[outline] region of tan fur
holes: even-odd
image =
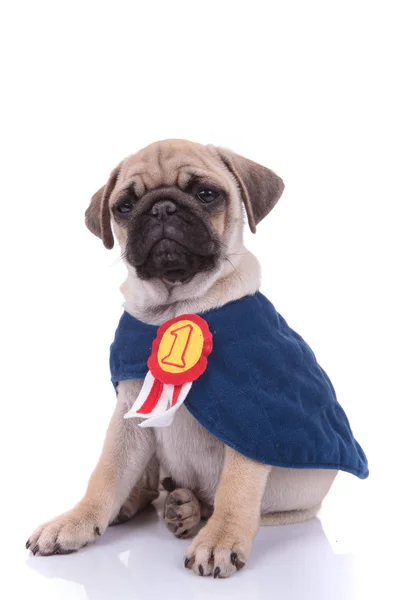
[[[267,478],[272,468],[253,461],[239,454],[230,448],[226,446],[224,466],[216,493],[214,512],[208,523],[196,537],[188,549],[186,556],[186,566],[191,568],[198,575],[209,575],[213,573],[214,577],[228,577],[244,566],[248,558],[253,540],[259,526],[261,502]]]
[[[205,528],[197,535],[188,551],[186,565],[196,573],[227,577],[242,567],[247,560],[260,519],[268,524],[298,522],[313,517],[336,476],[335,471],[286,469],[262,465],[240,455],[209,434],[182,405],[170,427],[139,429],[137,419],[124,420],[123,416],[133,404],[143,382],[128,380],[119,383],[116,408],[108,429],[102,453],[83,499],[69,512],[39,527],[32,535],[27,544],[35,554],[63,553],[75,550],[96,539],[110,523],[123,521],[142,508],[158,494],[158,466],[176,482],[177,490],[169,494],[167,508],[178,496],[189,499],[181,512],[166,517],[166,521],[175,535],[189,536],[195,529],[200,517],[214,512]],[[94,195],[86,214],[87,225],[109,248],[113,244],[111,224],[124,254],[127,239],[125,230],[112,219],[110,209],[128,186],[134,185],[138,197],[161,186],[184,186],[192,174],[201,175],[226,191],[227,208],[213,217],[213,224],[224,249],[221,261],[212,272],[196,274],[189,283],[167,283],[161,280],[140,280],[133,267],[127,264],[128,276],[121,289],[125,299],[124,308],[139,320],[157,325],[179,314],[203,312],[257,291],[260,285],[260,268],[257,260],[243,245],[243,202],[252,229],[274,205],[283,190],[283,183],[273,172],[233,153],[180,140],[170,140],[153,144],[121,162],[105,186]],[[178,516],[187,519],[188,527],[180,526]]]
[[[266,526],[275,526],[291,524],[304,522],[314,518],[317,514],[321,506],[319,503],[315,508],[296,510],[286,511],[271,513],[262,516],[261,521],[261,525]]]
[[[252,232],[256,233],[256,226],[273,208],[283,192],[284,188],[284,182],[270,170],[264,167],[260,168],[256,163],[227,150],[219,150],[219,154],[224,163],[235,177],[241,193],[242,199],[246,209],[249,225]]]

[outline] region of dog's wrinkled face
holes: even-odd
[[[139,197],[133,182],[118,198],[111,208],[115,222],[125,235],[126,239],[125,256],[129,264],[136,268],[138,276],[142,279],[160,278],[172,282],[180,281],[185,282],[189,280],[197,273],[214,269],[220,258],[222,249],[221,238],[215,227],[215,219],[223,215],[226,208],[226,192],[215,185],[204,181],[197,177],[193,176],[182,184],[182,190],[178,184],[149,190]]]
[[[125,160],[112,172],[108,183],[95,194],[86,213],[86,222],[91,231],[102,238],[106,247],[113,247],[112,223],[126,261],[135,269],[139,278],[145,280],[157,279],[170,283],[187,283],[198,273],[211,272],[217,269],[230,250],[242,238],[242,203],[244,202],[252,230],[273,206],[283,190],[283,183],[272,171],[228,151],[180,140],[166,140],[151,145]]]

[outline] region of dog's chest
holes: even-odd
[[[224,449],[223,443],[218,440],[204,429],[192,416],[183,405],[177,412],[171,426],[154,428],[157,445],[157,453],[162,467],[167,476],[171,476],[179,487],[186,487],[192,490],[196,490],[203,500],[211,503],[214,497],[223,463]]]

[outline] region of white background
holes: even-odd
[[[244,598],[390,598],[396,596],[399,531],[398,477],[399,269],[399,22],[397,1],[218,1],[42,2],[3,2],[1,18],[1,259],[2,413],[0,421],[1,467],[1,595],[7,598],[179,598]],[[275,170],[286,182],[286,193],[256,235],[247,234],[248,245],[262,261],[264,291],[292,326],[305,337],[330,375],[358,439],[369,456],[371,475],[365,483],[344,474],[336,484],[317,522],[291,527],[260,531],[248,567],[230,581],[201,580],[181,567],[186,542],[175,540],[151,513],[134,523],[111,531],[98,544],[70,557],[32,558],[22,547],[34,526],[78,501],[99,451],[114,401],[108,370],[108,349],[121,309],[119,287],[125,273],[116,248],[110,253],[85,229],[83,215],[90,198],[120,159],[154,140],[177,137],[226,146]]]

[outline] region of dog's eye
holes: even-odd
[[[132,202],[129,200],[125,200],[117,206],[117,211],[120,213],[127,213],[131,211],[133,207]]]
[[[218,198],[219,194],[215,190],[209,189],[201,189],[197,192],[197,196],[202,202],[207,203],[208,203],[212,202]]]

